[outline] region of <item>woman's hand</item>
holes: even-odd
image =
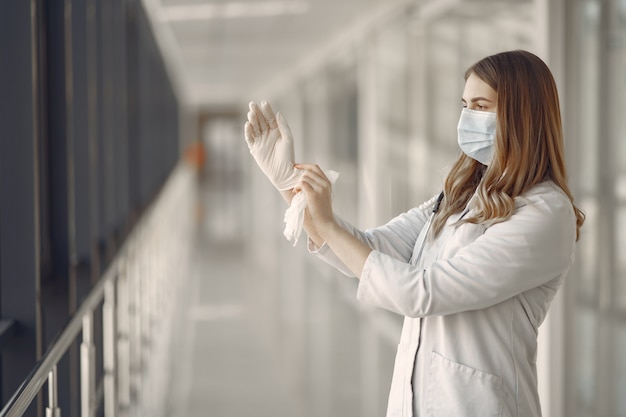
[[[296,164],[295,168],[302,171],[298,185],[295,187],[294,192],[304,192],[307,202],[307,210],[314,230],[323,238],[326,231],[337,225],[333,215],[332,202],[332,184],[321,168],[315,164]]]
[[[279,113],[275,114],[268,102],[263,101],[260,106],[253,102],[249,104],[250,110],[247,115],[248,121],[245,125],[245,139],[251,153],[258,165],[275,187],[279,190],[291,190],[298,181],[298,174],[294,167],[295,156],[292,132],[283,116]]]
[[[320,248],[325,241],[335,254],[356,276],[360,277],[366,260],[372,249],[339,225],[335,219],[332,208],[332,184],[318,165],[306,164],[295,164],[296,169],[303,171],[299,183],[293,191],[298,192],[304,192],[307,202],[307,211],[305,215],[304,226],[313,242]]]

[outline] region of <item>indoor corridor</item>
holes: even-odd
[[[266,100],[285,117],[293,134],[295,163],[313,163],[340,173],[332,189],[333,212],[360,230],[375,228],[440,194],[454,161],[464,154],[458,139],[467,69],[489,55],[526,50],[548,66],[556,87],[519,90],[552,94],[550,118],[559,148],[562,128],[567,187],[586,216],[565,281],[550,303],[549,314],[537,322],[524,310],[532,345],[527,352],[534,409],[541,408],[542,417],[626,417],[626,2],[621,0],[0,0],[0,417],[384,417],[397,354],[407,351],[400,340],[404,316],[356,301],[358,283],[308,253],[305,235],[295,245],[283,237],[285,202],[255,163],[243,135],[250,103]],[[500,92],[511,112],[543,100],[512,98]],[[501,154],[505,134],[493,125]],[[504,127],[525,129],[533,123],[507,123]],[[452,313],[423,317],[430,323]],[[496,172],[475,164],[476,172]]]

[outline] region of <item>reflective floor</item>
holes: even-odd
[[[182,318],[174,343],[177,353],[173,368],[172,401],[171,416],[178,416],[284,416],[304,416],[304,405],[284,371],[270,340],[264,332],[268,319],[262,310],[255,309],[246,284],[245,248],[240,244],[219,244],[212,242],[203,234],[199,232],[195,252],[192,256],[192,267],[185,301],[181,309]]]
[[[202,185],[195,214],[197,223],[189,266],[172,342],[172,361],[167,416],[193,416],[239,417],[253,415],[259,417],[319,417],[348,416],[370,417],[384,415],[393,359],[393,343],[382,342],[372,329],[371,321],[355,298],[356,281],[334,273],[330,267],[320,273],[319,263],[308,256],[302,241],[296,249],[283,239],[279,228],[269,238],[285,251],[280,265],[271,266],[269,273],[262,273],[253,260],[258,257],[259,243],[248,242],[243,236],[248,234],[236,220],[244,215],[236,207],[242,207],[241,196],[228,191],[231,187],[222,183]],[[282,221],[281,205],[275,217]]]
[[[272,318],[272,309],[266,308],[272,296],[261,289],[267,284],[264,277],[252,272],[245,241],[233,231],[232,214],[223,202],[227,196],[219,190],[208,186],[202,190],[198,206],[196,232],[183,299],[180,304],[180,317],[174,333],[169,415],[190,417],[199,416],[237,417],[250,416],[298,417],[306,415],[306,400],[301,386],[281,357],[281,351],[274,336],[276,324]]]
[[[256,288],[263,285],[263,277],[251,275],[247,246],[234,228],[232,208],[223,201],[230,197],[222,191],[225,187],[205,183],[200,192],[196,215],[197,225],[186,284],[172,343],[172,363],[169,416],[213,416],[228,417],[255,416],[296,417],[305,415],[304,399],[284,368],[269,329],[272,327],[270,310],[259,305],[262,301],[255,296]]]

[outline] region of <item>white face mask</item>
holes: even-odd
[[[487,166],[493,157],[496,129],[496,114],[491,112],[471,110],[463,107],[457,128],[458,132],[458,143],[463,152],[468,156],[476,160]]]

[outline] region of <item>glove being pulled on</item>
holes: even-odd
[[[275,114],[268,102],[263,101],[260,106],[253,102],[249,103],[248,121],[245,125],[245,139],[251,154],[263,172],[278,190],[288,190],[294,187],[297,183],[299,176],[294,167],[295,161],[295,154],[292,133],[286,121],[280,112]]]
[[[290,206],[286,211],[284,216],[285,228],[283,233],[287,240],[293,242],[293,246],[296,246],[303,228],[304,216],[304,212],[307,205],[306,197],[304,192],[298,192],[293,198]],[[324,170],[325,174],[331,183],[334,184],[339,176],[338,172],[331,170]]]

